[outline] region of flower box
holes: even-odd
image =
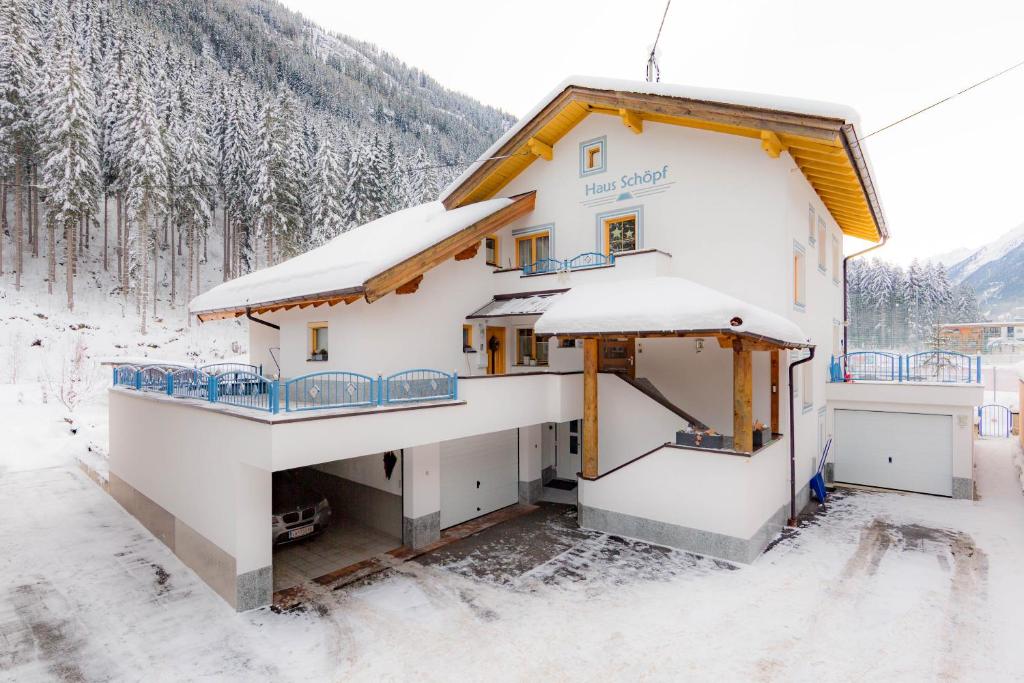
[[[772,434],[771,429],[767,428],[753,431],[753,448],[758,449],[770,442],[772,438]]]
[[[720,434],[708,434],[700,432],[695,432],[683,430],[676,431],[676,445],[704,448],[720,449],[724,447],[724,436]]]

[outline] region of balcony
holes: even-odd
[[[124,365],[113,368],[113,386],[132,390],[206,402],[272,414],[308,411],[394,406],[432,402],[458,401],[458,378],[456,374],[430,369],[414,369],[377,377],[352,372],[326,371],[283,380],[263,376],[256,366],[245,364],[215,364],[195,368],[180,366],[157,365],[141,366]]]
[[[585,252],[566,259],[547,258],[519,267],[494,270],[495,277],[499,278],[498,291],[511,292],[536,288],[543,283],[543,288],[563,288],[578,283],[599,281],[603,279],[634,279],[670,274],[671,254],[654,249],[644,249],[635,251],[616,253],[606,255],[599,252]],[[558,280],[557,284],[548,280]]]
[[[967,355],[951,351],[934,350],[904,355],[882,351],[865,351],[853,352],[830,359],[829,378],[830,383],[871,382],[906,383],[972,384],[981,384],[981,357]]]

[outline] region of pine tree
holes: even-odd
[[[130,217],[136,222],[138,234],[138,248],[141,256],[140,313],[140,333],[147,333],[147,323],[149,287],[149,256],[155,242],[154,225],[158,224],[166,205],[166,190],[164,186],[167,177],[166,154],[157,117],[156,105],[147,79],[141,79],[136,86],[131,105],[135,123],[132,133],[132,143],[127,152],[127,162],[130,175],[127,192],[127,202]]]
[[[211,206],[209,190],[214,185],[214,164],[210,141],[202,127],[192,120],[183,124],[177,136],[177,156],[180,161],[176,174],[174,210],[177,219],[184,227],[188,255],[186,273],[186,302],[192,299],[193,291],[193,273],[198,291],[199,277],[199,266],[196,247],[198,240],[206,237],[211,223]]]
[[[342,199],[345,185],[340,163],[329,138],[324,138],[321,142],[315,158],[313,173],[309,179],[310,195],[310,209],[311,247],[319,246],[342,232],[345,228],[345,223]]]
[[[26,0],[5,0],[0,5],[0,87],[0,147],[4,148],[14,167],[14,195],[15,199],[14,236],[15,245],[14,264],[16,289],[20,289],[23,271],[25,170],[28,163],[28,156],[34,143],[34,91],[38,71],[32,53],[38,37],[32,24],[31,3]]]
[[[54,25],[54,48],[49,52],[53,60],[49,65],[48,91],[40,107],[39,121],[45,133],[42,146],[44,184],[49,188],[47,198],[47,218],[51,229],[56,225],[63,227],[66,242],[67,304],[70,311],[74,307],[75,231],[94,211],[101,183],[95,121],[95,103],[89,77],[72,37],[69,18],[63,9],[57,9]],[[51,236],[51,261],[54,247]]]

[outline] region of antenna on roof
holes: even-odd
[[[660,82],[660,69],[657,62],[657,48],[660,37],[669,8],[671,4],[671,0],[667,0],[665,8],[654,43],[650,51],[646,69],[646,82]]]

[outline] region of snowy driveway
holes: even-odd
[[[103,492],[73,467],[14,472],[0,475],[0,609],[0,679],[5,680],[502,680],[547,679],[638,680],[719,679],[770,680],[1013,680],[1024,671],[1024,572],[1024,502],[1011,463],[1009,442],[980,442],[978,449],[980,502],[956,501],[915,495],[858,493],[839,498],[828,511],[751,565],[734,571],[678,553],[636,552],[630,543],[594,534],[565,535],[566,550],[523,573],[513,547],[493,550],[510,556],[487,572],[466,571],[473,553],[451,562],[409,563],[362,584],[317,595],[306,611],[282,615],[265,610],[237,616]]]

